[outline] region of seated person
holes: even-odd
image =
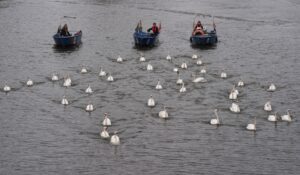
[[[152,29],[153,34],[155,35],[159,34],[159,29],[156,24],[157,23],[153,23],[152,27],[147,30],[147,32],[150,32]]]
[[[66,23],[61,30],[60,33],[62,36],[71,36],[71,35],[68,31],[68,27]]]
[[[193,35],[204,35],[203,27],[200,21],[199,20],[194,28],[193,33]]]

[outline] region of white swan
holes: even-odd
[[[177,67],[173,68],[174,73],[175,72],[178,72],[179,71]]]
[[[264,110],[267,111],[272,111],[272,109],[271,102],[269,101],[265,103],[264,106]]]
[[[84,66],[82,66],[81,71],[82,74],[84,74],[88,72],[86,67]]]
[[[192,57],[192,59],[197,59],[199,57],[195,54],[193,54]]]
[[[194,84],[195,83],[201,82],[202,83],[206,82],[206,79],[203,77],[196,77],[195,74],[192,74]]]
[[[272,114],[271,113],[268,117],[268,121],[275,122],[279,121],[278,120],[277,112],[276,111],[274,115]]]
[[[108,132],[107,131],[107,127],[105,127],[107,126],[103,127],[103,129],[101,133],[100,134],[101,138],[102,138],[106,139],[110,137]]]
[[[159,79],[156,86],[157,91],[158,90],[161,90],[162,88],[162,84],[161,86]]]
[[[93,92],[92,88],[91,88],[89,84],[85,91],[85,93],[90,94],[94,93]]]
[[[5,84],[4,89],[3,87],[4,92],[8,92],[12,90],[11,89],[8,85]]]
[[[66,105],[70,104],[69,103],[65,95],[64,95],[61,101],[61,104]]]
[[[164,110],[160,111],[158,115],[159,115],[160,118],[164,118],[164,119],[168,118],[168,111],[167,113],[166,108],[164,105]]]
[[[153,70],[153,66],[149,63],[148,62],[147,69],[148,71],[152,71]]]
[[[148,100],[148,106],[150,107],[154,107],[155,105],[155,101],[153,97],[152,98],[152,94]]]
[[[183,82],[182,85],[182,86],[179,91],[180,93],[185,92],[186,92],[186,89]]]
[[[289,111],[291,110],[289,108],[287,111],[287,114],[281,116],[281,120],[284,121],[291,122],[292,121],[291,116]]]
[[[236,91],[231,91],[229,95],[229,99],[234,100],[238,99],[237,98],[237,93],[234,92]]]
[[[244,82],[241,80],[239,80],[238,83],[237,87],[238,86],[239,87],[243,87],[244,86]]]
[[[232,91],[238,95],[239,95],[239,91],[235,88],[235,85],[233,85]]]
[[[183,69],[187,69],[187,63],[185,62],[184,61],[181,65],[182,70]]]
[[[214,111],[216,118],[210,120],[210,124],[213,125],[220,125],[220,121],[217,111],[217,109],[214,110]]]
[[[107,79],[107,81],[112,82],[114,81],[114,79],[112,75],[110,73]]]
[[[33,84],[33,80],[29,79],[28,79],[26,83],[27,86],[33,86],[34,82]]]
[[[117,59],[117,62],[123,62],[123,60],[121,56],[119,55]]]
[[[64,81],[63,86],[67,87],[71,86],[72,82],[72,81],[69,75],[66,76],[68,77],[65,77]]]
[[[106,76],[106,72],[104,71],[103,70],[100,66],[100,70],[99,75],[101,77]]]
[[[104,119],[102,123],[103,126],[111,126],[111,121],[108,117],[108,115],[106,112],[104,115]]]
[[[247,125],[246,129],[252,131],[256,131],[256,116],[254,119],[254,123],[251,123]]]
[[[112,145],[120,145],[120,140],[117,134],[117,131],[115,131],[113,136],[111,137],[110,142]]]
[[[205,74],[206,72],[206,71],[205,67],[201,69],[200,72],[200,73]]]
[[[221,73],[220,77],[223,78],[227,78],[227,73],[225,72],[221,72]]]
[[[145,62],[146,60],[144,56],[141,56],[139,60],[141,62]]]
[[[236,103],[232,103],[231,108],[230,106],[230,111],[231,111],[235,113],[239,113],[240,111],[239,105]]]
[[[58,75],[54,73],[53,72],[51,79],[53,81],[58,81]]]
[[[86,111],[88,112],[92,112],[94,109],[93,105],[90,101],[89,103],[86,107]]]
[[[275,84],[271,83],[268,89],[268,91],[272,92],[276,90],[276,88]]]
[[[171,56],[169,55],[167,55],[166,59],[169,61],[171,61]]]
[[[198,65],[202,65],[202,61],[200,60],[201,59],[197,60],[196,64]]]

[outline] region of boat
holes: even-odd
[[[218,41],[218,39],[216,30],[216,26],[213,19],[213,30],[209,31],[208,31],[205,29],[203,29],[203,31],[204,32],[195,34],[193,30],[191,37],[190,35],[190,41],[193,46],[204,46],[215,45]],[[193,29],[194,29],[196,25],[194,22],[193,25]]]
[[[66,47],[71,46],[79,46],[81,44],[82,32],[81,30],[77,32],[70,32],[71,36],[64,36],[59,33],[56,33],[53,37],[53,38],[55,42],[56,46]]]
[[[151,47],[156,46],[159,40],[158,41],[159,36],[159,32],[158,34],[155,34],[147,32],[143,32],[142,29],[142,25],[141,21],[140,21],[137,26],[133,35],[134,40],[135,44],[135,46],[140,47]],[[160,32],[161,26],[161,24],[160,23],[158,28]]]

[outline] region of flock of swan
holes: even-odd
[[[239,105],[237,101],[238,100],[239,92],[238,88],[243,88],[246,84],[240,79],[236,84],[234,84],[228,95],[228,99],[233,101],[230,105],[229,110],[234,113],[240,113],[241,111]],[[102,123],[103,128],[100,133],[101,138],[106,139],[110,139],[110,143],[113,145],[120,145],[120,140],[116,130],[111,138],[107,128],[112,126],[111,121],[108,117],[108,113],[105,113]],[[184,70],[189,69],[187,64],[184,60],[181,65],[173,68],[173,72],[177,73],[177,81],[173,83],[181,86],[178,93],[185,93],[187,90],[184,82],[187,81],[182,79],[180,75],[180,68]],[[268,116],[267,120],[271,122],[276,122],[280,120],[282,121],[291,122],[292,118],[290,113],[290,109],[288,109],[286,114],[279,117],[276,112]],[[208,83],[204,75],[206,74],[206,69],[204,65],[199,72],[204,76],[196,76],[193,72],[192,76],[193,78],[192,83]],[[215,109],[214,112],[215,116],[208,122],[212,125],[218,126],[222,125],[222,120],[218,114],[218,109]],[[100,66],[99,77],[106,77],[107,82],[113,82],[114,80],[113,76],[109,73],[106,73]],[[166,106],[164,106],[162,110],[158,112],[158,117],[164,119],[170,118]],[[63,87],[69,88],[72,84],[72,80],[71,77],[67,74],[63,79]],[[156,102],[151,94],[147,102],[147,106],[152,108],[156,106]],[[246,129],[252,131],[256,131],[256,118],[255,116],[253,123],[249,123],[246,127]],[[267,101],[264,106],[263,109],[268,112],[272,111],[271,101]],[[90,100],[85,109],[88,113],[94,111],[93,105]],[[60,80],[57,73],[53,73],[50,79],[52,82],[56,82]],[[275,84],[271,83],[266,91],[273,92],[277,90]],[[196,63],[198,65],[203,65],[202,59],[198,59],[198,55],[192,55],[192,59],[197,60]],[[69,101],[64,94],[61,101],[61,105],[69,105]],[[164,89],[159,79],[154,89],[159,90]],[[94,93],[90,85],[85,89],[85,93],[90,95]],[[11,92],[11,87],[6,84],[5,85],[2,90],[6,93]],[[28,79],[26,83],[26,86],[30,87],[34,85],[34,80]],[[149,61],[146,67],[146,71],[153,71],[153,67]],[[87,67],[82,66],[80,72],[82,74],[88,73]],[[225,79],[227,78],[227,73],[223,70],[220,75],[220,78]],[[120,63],[124,61],[121,56],[117,56],[116,62]],[[146,58],[142,55],[139,59],[140,62],[146,62]],[[171,61],[172,57],[170,55],[166,55],[166,60]]]

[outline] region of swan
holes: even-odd
[[[229,99],[234,100],[238,99],[237,98],[237,93],[234,92],[236,91],[231,91],[229,95]]]
[[[26,83],[27,86],[33,86],[34,82],[33,84],[33,80],[29,79],[28,79]]]
[[[164,110],[160,111],[158,115],[159,115],[160,118],[164,118],[164,119],[168,118],[168,111],[167,113],[166,108],[164,105]]]
[[[182,86],[179,91],[180,93],[185,92],[186,92],[186,89],[183,82],[182,85]]]
[[[200,71],[200,73],[205,74],[206,73],[206,69],[204,68],[203,67]]]
[[[155,101],[153,97],[152,98],[152,94],[148,100],[148,106],[150,107],[154,107],[155,105]]]
[[[275,122],[277,122],[278,118],[277,113],[276,111],[274,115],[272,115],[272,114],[268,116],[268,121]]]
[[[225,72],[221,72],[221,73],[220,77],[223,78],[227,78],[227,73]]]
[[[254,119],[254,123],[253,124],[251,123],[247,125],[246,129],[252,131],[256,131],[256,116]]]
[[[237,87],[238,86],[239,87],[243,87],[244,86],[244,82],[241,80],[239,80],[238,83]]]
[[[93,105],[90,101],[89,103],[86,107],[86,111],[88,112],[92,112],[94,110]]]
[[[268,91],[272,92],[276,90],[276,88],[275,84],[271,83],[268,89]]]
[[[272,109],[271,102],[269,101],[265,103],[264,106],[264,110],[267,111],[272,111]]]
[[[152,71],[153,70],[153,66],[149,63],[148,62],[147,69],[148,71]]]
[[[187,66],[186,62],[183,62],[181,65],[182,70],[183,69],[187,69]]]
[[[239,113],[240,111],[239,105],[236,103],[232,103],[231,108],[230,106],[230,111],[231,111],[235,113]]]
[[[63,86],[67,87],[71,86],[72,82],[72,81],[69,75],[66,76],[68,77],[65,77]]]
[[[178,76],[176,84],[179,85],[183,84],[183,80],[180,78],[180,74],[178,72]]]
[[[82,74],[84,74],[88,72],[86,67],[82,66],[81,71]]]
[[[210,124],[213,125],[220,125],[220,121],[217,111],[219,110],[215,109],[214,111],[216,118],[210,120]]]
[[[193,80],[194,83],[203,82],[201,83],[206,82],[206,79],[203,77],[198,77],[196,78],[195,74],[192,74]]]
[[[90,94],[94,93],[93,92],[92,88],[91,88],[89,84],[85,91],[85,93]]]
[[[235,88],[235,85],[233,85],[233,87],[231,91],[237,94],[238,95],[239,95],[239,91]]]
[[[157,91],[158,90],[161,90],[162,88],[162,84],[161,86],[159,79],[156,86]]]
[[[199,57],[195,54],[193,54],[192,57],[192,59],[197,59]]]
[[[106,112],[104,115],[104,119],[102,123],[103,126],[111,126],[111,121],[108,117],[108,115]]]
[[[53,81],[58,81],[58,75],[54,73],[53,72],[51,79]]]
[[[281,120],[284,121],[291,122],[292,121],[290,113],[289,114],[290,109],[288,109],[287,112],[287,114],[281,116]]]
[[[65,95],[64,95],[61,101],[61,104],[66,105],[70,104],[69,103],[68,100],[67,100]]]
[[[100,134],[101,138],[107,139],[108,137],[109,139],[109,133],[107,131],[107,127],[103,127],[103,129],[101,133]]]
[[[121,56],[120,58],[120,54],[117,59],[117,62],[123,62],[123,60]]]
[[[175,72],[178,72],[179,71],[177,67],[173,68],[174,73]]]
[[[107,81],[112,82],[114,81],[114,79],[112,75],[110,73],[107,79]]]
[[[11,89],[8,85],[5,84],[4,89],[3,87],[4,92],[8,92],[12,90]]]
[[[103,70],[100,66],[100,70],[99,75],[101,77],[106,76],[106,72],[104,71]]]
[[[171,61],[171,56],[169,55],[167,55],[166,59],[169,61]]]
[[[202,61],[200,60],[201,59],[197,60],[196,64],[198,65],[202,65]]]
[[[115,131],[113,136],[111,137],[110,142],[112,145],[120,145],[120,140],[117,134],[117,131]]]

